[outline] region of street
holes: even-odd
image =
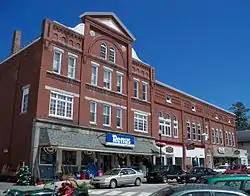
[[[166,184],[142,184],[142,185],[138,187],[134,186],[120,187],[121,188],[111,189],[90,189],[89,192],[90,196],[96,196],[100,195],[111,196],[117,196],[115,195],[124,196],[147,196],[156,191],[164,187],[169,186]],[[3,194],[3,191],[11,187],[13,185],[10,183],[0,183],[0,196],[4,195]]]

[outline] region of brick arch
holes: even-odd
[[[113,45],[121,55],[122,57],[123,65],[127,66],[125,64],[125,57],[122,51],[122,50],[114,39],[109,38],[102,36],[99,37],[93,40],[93,42],[91,44],[88,49],[88,53],[91,53],[92,48],[95,43],[96,45],[96,42],[101,41],[108,41],[112,43]]]

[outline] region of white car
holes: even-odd
[[[228,167],[228,165],[220,165],[218,166],[213,170],[219,173],[224,173]]]

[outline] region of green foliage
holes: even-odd
[[[24,166],[21,167],[18,172],[18,177],[17,184],[20,185],[30,185],[31,179],[31,174],[29,170],[29,167],[24,165]]]
[[[246,108],[246,106],[241,102],[236,102],[234,105],[233,103],[231,108],[230,106],[230,111],[232,111],[236,116],[236,126],[238,130],[244,130],[248,128],[249,126],[249,124],[248,119],[249,119],[248,115],[247,115],[250,109]]]

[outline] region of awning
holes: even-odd
[[[213,147],[213,156],[216,157],[224,157],[239,158],[240,156],[238,152],[240,151],[236,148],[230,147]]]
[[[46,146],[50,145],[53,146],[57,146],[58,148],[86,150],[92,151],[96,151],[110,153],[124,153],[131,154],[148,155],[152,155],[159,154],[159,149],[154,145],[154,140],[146,138],[135,137],[135,144],[134,148],[110,147],[105,144],[105,139],[106,133],[104,132],[91,131],[87,130],[79,131],[71,130],[73,131],[65,131],[46,128],[40,128],[39,146]]]

